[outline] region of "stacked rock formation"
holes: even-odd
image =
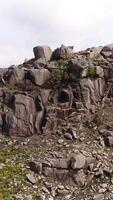
[[[34,134],[55,132],[58,126],[67,121],[67,120],[76,124],[80,124],[88,120],[91,116],[97,110],[104,106],[104,102],[113,95],[113,70],[112,66],[113,62],[113,45],[109,45],[104,47],[92,48],[76,53],[73,51],[73,47],[65,47],[63,44],[61,47],[56,49],[52,52],[51,48],[47,46],[38,46],[33,49],[35,57],[33,59],[26,61],[22,64],[17,66],[12,66],[4,71],[1,69],[0,81],[1,79],[0,96],[0,132],[9,136],[22,136],[26,137]]]

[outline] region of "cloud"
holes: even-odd
[[[111,43],[113,40],[113,30],[112,26],[113,14],[113,1],[111,0],[75,0],[12,0],[0,0],[0,24],[1,28],[0,37],[0,65],[5,66],[13,64],[23,62],[24,58],[28,58],[33,57],[32,48],[37,45],[41,45],[45,44],[49,45],[54,48],[62,44],[69,45],[74,45],[76,50],[79,49],[83,49],[92,46],[97,46],[103,44]]]

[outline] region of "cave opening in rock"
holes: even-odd
[[[58,102],[61,103],[65,103],[69,102],[69,94],[67,92],[63,91],[62,90],[58,96]]]

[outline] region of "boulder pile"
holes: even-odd
[[[79,114],[83,120],[87,121],[90,116],[103,106],[106,99],[112,97],[113,93],[112,75],[113,71],[112,65],[113,61],[113,45],[102,47],[88,49],[80,52],[75,53],[72,47],[65,47],[63,44],[61,47],[56,49],[52,52],[51,48],[47,46],[38,46],[33,48],[35,57],[33,59],[26,61],[22,64],[17,66],[12,66],[3,72],[1,71],[0,106],[1,132],[6,135],[13,136],[24,136],[24,137],[45,132],[54,132],[62,121],[66,122],[78,115]],[[86,119],[83,115],[87,115]]]

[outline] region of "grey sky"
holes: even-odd
[[[37,45],[42,45],[46,44],[54,48],[62,44],[67,45],[75,45],[75,50],[82,49],[93,46],[108,44],[113,42],[113,0],[0,0],[0,58],[0,67],[7,67],[13,64],[17,64],[23,62],[25,58],[29,58],[33,57],[32,48]]]

